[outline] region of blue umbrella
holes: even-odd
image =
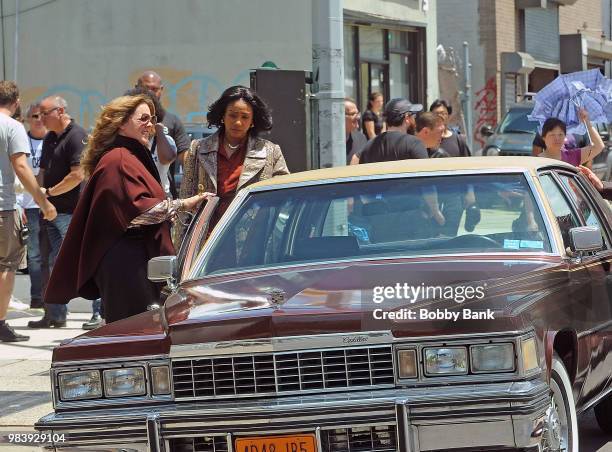
[[[560,75],[554,80],[539,91],[535,97],[535,106],[528,120],[540,122],[540,131],[544,122],[551,117],[555,117],[565,122],[567,126],[567,132],[582,135],[587,132],[585,124],[579,121],[578,114],[579,107],[586,109],[592,123],[612,123],[612,81],[604,77],[598,69],[587,70],[583,71]]]

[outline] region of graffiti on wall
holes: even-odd
[[[164,89],[162,96],[162,104],[166,109],[178,115],[185,123],[201,123],[205,121],[208,105],[218,98],[224,89],[230,86],[239,84],[249,86],[249,70],[240,71],[228,84],[210,75],[202,74],[194,74],[190,71],[179,71],[165,67],[158,67],[132,71],[124,90],[134,86],[139,75],[146,70],[153,70],[159,73],[163,79]],[[69,113],[74,117],[77,122],[87,128],[92,127],[102,106],[115,96],[107,96],[95,88],[81,87],[70,85],[52,85],[43,87],[27,87],[21,90],[22,103],[25,105],[52,95],[58,95],[66,99]],[[115,94],[121,96],[122,91]]]
[[[480,131],[481,127],[485,125],[489,125],[493,127],[497,124],[497,89],[495,77],[491,77],[480,90],[476,92],[476,101],[475,105],[476,117],[476,121],[474,129],[474,138],[475,142],[480,144],[481,147],[485,145],[486,137],[481,136]]]

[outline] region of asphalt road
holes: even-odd
[[[13,432],[32,432],[34,421],[52,411],[49,388],[48,370],[50,366],[52,349],[65,339],[84,333],[80,325],[90,317],[91,303],[85,300],[78,299],[72,301],[69,306],[70,311],[67,328],[43,330],[30,330],[26,327],[28,319],[38,319],[42,312],[30,311],[9,311],[9,321],[17,331],[31,336],[30,341],[11,345],[0,343],[0,381],[2,385],[0,389],[0,436]],[[612,452],[612,436],[603,434],[598,428],[593,412],[590,410],[579,417],[579,424],[581,440],[580,452]],[[17,275],[16,297],[24,301],[28,300],[29,282],[27,276]],[[19,447],[13,444],[0,444],[0,452],[9,451],[22,452],[41,450],[32,446]]]

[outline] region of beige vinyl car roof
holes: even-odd
[[[251,185],[249,189],[262,189],[279,185],[328,180],[404,173],[408,174],[419,173],[466,171],[481,171],[489,173],[499,170],[510,171],[528,171],[534,175],[538,169],[553,166],[576,170],[574,166],[561,161],[546,158],[532,157],[504,156],[500,157],[469,157],[422,159],[413,159],[378,163],[344,166],[306,171],[277,177]]]

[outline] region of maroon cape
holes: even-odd
[[[80,197],[54,267],[44,298],[44,303],[63,304],[74,298],[79,296],[89,299],[99,298],[100,294],[93,278],[100,262],[105,254],[123,235],[133,219],[165,199],[165,194],[160,184],[146,168],[141,161],[126,148],[118,147],[106,153],[99,161]],[[171,239],[169,222],[166,221],[157,225],[147,226],[147,246],[150,258],[161,255],[171,255],[176,254]]]

